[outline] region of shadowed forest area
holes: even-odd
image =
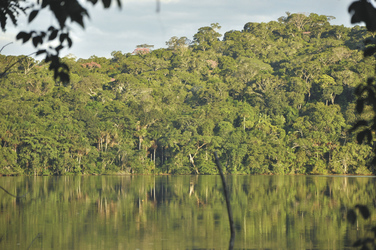
[[[308,15],[286,13],[287,15],[268,23],[246,23],[242,31],[233,30],[222,33],[218,24],[200,28],[191,41],[185,37],[172,37],[166,44],[168,48],[132,54],[114,50],[110,59],[93,56],[87,59],[80,59],[70,56],[61,59],[69,68],[70,83],[54,80],[54,72],[49,71],[49,64],[26,56],[0,56],[0,175],[46,175],[136,173],[208,174],[217,173],[212,152],[217,151],[226,173],[263,174],[371,174],[365,164],[373,158],[371,146],[357,143],[356,136],[347,132],[359,118],[368,119],[374,115],[371,107],[365,106],[362,116],[356,115],[354,89],[374,74],[374,57],[363,57],[364,41],[375,37],[364,27],[357,26],[350,28],[330,24],[330,17],[312,13]]]

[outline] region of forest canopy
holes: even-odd
[[[288,13],[276,21],[265,23],[246,23],[241,31],[233,30],[225,32],[222,36],[219,24],[214,24],[198,29],[191,42],[185,37],[174,37],[167,41],[168,48],[133,54],[114,51],[111,58],[93,56],[87,59],[77,59],[71,55],[60,60],[69,67],[69,83],[54,78],[54,72],[49,71],[49,63],[25,56],[0,56],[0,174],[7,175],[29,174],[42,175],[133,173],[216,174],[212,152],[217,151],[227,173],[274,174],[363,174],[370,173],[365,164],[373,157],[370,146],[357,143],[357,137],[347,132],[359,118],[355,111],[354,89],[374,73],[374,58],[363,58],[364,40],[374,37],[364,27],[356,26],[351,28],[329,24],[331,17],[315,14]],[[373,115],[372,110],[366,106],[361,118],[366,119]]]

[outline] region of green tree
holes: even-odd
[[[209,26],[199,28],[198,32],[193,36],[193,41],[195,45],[195,47],[199,50],[205,51],[211,48],[216,49],[218,49],[219,41],[219,37],[221,37],[221,34],[217,31],[222,27],[217,23],[213,23]]]

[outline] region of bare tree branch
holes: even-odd
[[[13,43],[14,42],[11,42],[5,45],[0,49],[0,54],[4,48],[9,45]]]
[[[4,190],[5,192],[13,197],[18,198],[23,198],[30,192],[28,192],[21,196],[17,196],[12,194],[6,190],[6,189],[1,186],[0,187],[0,188]]]

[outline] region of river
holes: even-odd
[[[52,177],[0,177],[0,185],[13,194],[20,195],[27,193],[25,197],[17,199],[0,190],[0,249],[186,249],[227,249],[230,233],[225,200],[223,196],[220,176],[138,176],[74,176]],[[371,177],[329,176],[263,176],[233,175],[227,177],[236,230],[235,249],[349,249],[356,240],[372,235],[369,230],[371,226],[376,226],[376,178]],[[347,220],[347,210],[354,208],[356,204],[368,205],[372,216],[368,221],[360,217],[353,226]]]

